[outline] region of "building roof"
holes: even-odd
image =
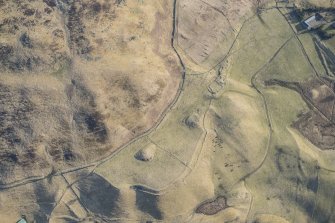
[[[27,223],[27,221],[23,218],[20,219],[20,220],[15,223]]]
[[[325,22],[324,18],[318,13],[316,13],[316,14],[305,20],[304,22],[308,27],[309,29],[314,28],[316,28],[324,24]]]

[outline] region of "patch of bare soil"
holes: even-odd
[[[293,127],[297,129],[307,138],[315,145],[319,148],[325,150],[335,149],[335,124],[330,122],[314,112],[311,111],[307,113],[302,115],[301,115],[297,121],[293,123]]]
[[[196,213],[200,213],[206,215],[214,215],[228,207],[226,202],[226,198],[222,196],[220,196],[215,199],[216,200],[207,201],[197,207],[195,211]]]
[[[329,80],[323,79],[313,79],[303,83],[280,81],[282,80],[270,80],[265,82],[266,86],[277,85],[289,88],[298,92],[307,103],[311,109],[308,113],[301,114],[296,121],[291,125],[297,129],[307,138],[315,145],[321,149],[327,150],[328,149],[335,149],[335,134],[334,111],[334,107],[335,99],[333,87],[334,83]]]

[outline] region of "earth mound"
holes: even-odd
[[[135,154],[135,158],[138,160],[147,162],[152,160],[153,159],[154,159],[156,148],[156,146],[155,145],[151,145],[149,146],[144,148],[140,150]]]

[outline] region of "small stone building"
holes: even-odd
[[[318,13],[316,13],[316,14],[305,20],[303,23],[305,27],[306,28],[310,30],[313,29],[315,29],[326,23],[325,19]]]

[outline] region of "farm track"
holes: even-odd
[[[29,177],[13,182],[5,184],[0,184],[0,190],[5,190],[21,186],[50,178],[61,175],[74,172],[92,167],[94,168],[90,172],[86,177],[93,173],[97,167],[108,161],[116,155],[126,147],[140,139],[147,136],[158,128],[163,121],[167,115],[175,105],[183,92],[186,78],[186,68],[177,49],[175,44],[177,44],[176,40],[178,20],[177,9],[178,0],[174,0],[173,5],[173,26],[171,38],[171,46],[176,54],[178,58],[180,64],[182,68],[182,76],[178,90],[174,98],[170,104],[166,108],[161,115],[158,121],[149,129],[140,135],[133,139],[129,141],[113,152],[100,160],[76,167],[63,170],[53,173],[52,171],[48,174],[44,176],[37,176]],[[216,66],[226,60],[235,45],[241,31],[246,22],[253,18],[251,17],[244,21],[229,50],[227,54],[220,61]],[[215,66],[208,71],[209,72],[215,68]],[[80,180],[79,178],[76,182]]]
[[[177,11],[177,6],[178,0],[174,0],[173,11],[173,27],[171,39],[171,46],[176,54],[179,60],[180,64],[182,68],[182,77],[179,88],[176,95],[174,99],[170,104],[163,112],[161,116],[156,124],[145,132],[133,139],[128,142],[115,151],[103,158],[97,161],[87,164],[72,168],[67,169],[53,173],[52,172],[45,176],[37,176],[25,178],[12,183],[4,184],[0,185],[0,190],[13,188],[25,185],[26,184],[32,183],[52,177],[61,175],[93,167],[93,171],[92,169],[89,173],[93,173],[97,167],[108,161],[129,145],[144,137],[148,136],[152,132],[157,129],[160,124],[162,123],[166,116],[171,110],[177,102],[181,95],[183,91],[186,77],[186,69],[180,55],[175,47],[176,41],[175,41],[177,33],[178,18]],[[208,72],[212,70],[221,63],[225,61],[230,55],[236,43],[243,28],[248,21],[254,17],[253,15],[244,21],[227,53],[216,65],[211,68]],[[255,77],[260,70],[254,74],[254,78]],[[268,62],[272,61],[273,57],[272,59]],[[279,50],[283,47],[282,46]]]
[[[163,189],[160,190],[156,193],[152,193],[152,188],[147,187],[143,187],[145,188],[140,191],[147,193],[155,195],[161,195],[165,193],[170,186],[174,184],[178,181],[188,176],[194,168],[196,164],[197,164],[200,157],[204,148],[204,144],[207,137],[209,131],[206,129],[205,124],[205,120],[208,113],[210,109],[213,99],[210,99],[209,104],[205,113],[202,120],[203,125],[205,132],[205,134],[201,143],[201,145],[200,150],[195,158],[196,160],[193,167],[187,166],[186,167],[186,171],[183,172],[180,177],[176,178],[173,182],[168,185]],[[245,20],[242,25],[232,44],[229,49],[229,50],[225,56],[214,66],[209,70],[203,73],[195,74],[190,74],[193,75],[200,75],[205,74],[211,71],[220,64],[224,62],[231,54],[233,49],[237,42],[240,33],[245,24],[252,18],[255,16],[251,16],[251,17]],[[175,4],[178,1],[179,0],[175,0]],[[176,5],[175,5],[175,9],[176,9]],[[145,185],[140,185],[143,186]]]
[[[254,197],[251,192],[251,191],[248,187],[245,181],[243,181],[244,184],[247,190],[250,194],[251,198],[250,204],[247,212],[246,220],[248,220],[251,212],[252,207],[254,203]]]
[[[250,173],[247,175],[241,178],[236,184],[242,181],[245,182],[246,179],[261,168],[264,163],[266,159],[268,154],[272,136],[273,131],[270,117],[267,104],[265,97],[262,92],[258,89],[255,83],[256,78],[259,73],[268,65],[271,63],[278,54],[287,44],[294,36],[292,36],[286,40],[279,48],[269,60],[253,75],[251,82],[252,85],[255,89],[261,96],[264,102],[264,105],[268,122],[269,132],[269,138],[267,146],[267,151],[260,165]],[[185,171],[190,173],[183,174],[173,182],[165,188],[161,190],[160,190],[156,193],[151,193],[150,191],[142,190],[140,191],[145,192],[151,194],[157,195],[161,195],[172,185],[179,180],[184,176],[184,178],[188,175],[189,175],[193,168],[189,167],[191,171]],[[210,70],[207,72],[209,72],[215,68],[219,64],[224,62],[229,56],[238,38],[237,34],[236,38],[230,48],[228,53],[225,56],[223,60]],[[205,134],[200,151],[196,159],[195,166],[198,161],[204,147],[204,144],[206,137],[207,139],[208,131],[209,130],[205,129]],[[204,121],[206,117],[210,107],[213,99],[210,99],[210,104],[209,102],[208,108],[204,116],[202,121],[204,126]],[[150,188],[146,188],[150,190],[152,189]],[[251,208],[251,206],[250,205],[249,212]],[[245,22],[242,24],[245,24],[246,20]],[[251,19],[250,17],[248,20]]]
[[[258,70],[254,73],[251,79],[251,84],[252,86],[262,98],[266,115],[267,123],[268,121],[269,136],[267,144],[266,152],[261,162],[256,168],[246,175],[240,179],[237,183],[244,181],[260,169],[263,165],[268,156],[269,150],[271,144],[273,132],[273,128],[270,116],[267,102],[265,97],[261,90],[257,87],[256,81],[257,77],[260,73],[262,71],[274,60],[279,53],[287,44],[293,37],[291,37],[285,41],[277,50],[271,58]]]
[[[163,112],[161,116],[154,126],[153,126],[145,132],[128,142],[112,153],[98,161],[89,164],[83,165],[77,167],[64,170],[55,173],[54,174],[52,170],[48,175],[44,176],[35,176],[22,179],[15,182],[0,185],[0,190],[7,190],[18,187],[33,183],[50,178],[57,176],[62,176],[67,184],[67,187],[64,192],[59,199],[55,202],[54,209],[58,206],[67,190],[70,189],[74,196],[76,196],[78,201],[88,214],[87,208],[81,202],[79,197],[73,189],[72,186],[79,181],[93,174],[95,169],[100,165],[106,162],[119,153],[123,149],[129,145],[142,138],[148,135],[156,129],[162,123],[166,116],[171,110],[177,102],[181,95],[184,87],[186,76],[185,66],[175,46],[176,26],[178,18],[176,16],[177,4],[177,0],[174,0],[173,11],[173,27],[171,39],[171,46],[176,54],[179,60],[180,64],[182,68],[182,76],[177,93],[172,101]],[[67,180],[64,175],[65,174],[82,170],[92,167],[94,168],[84,177],[78,179],[70,184]],[[141,222],[139,220],[122,219],[132,221]]]
[[[64,175],[62,173],[61,175],[68,186],[67,188],[70,189],[70,190],[72,193],[76,198],[80,204],[86,212],[87,213],[89,213],[88,209],[87,209],[81,201],[80,198],[75,191],[72,186],[68,181]]]
[[[270,117],[268,108],[265,96],[264,95],[257,87],[255,83],[257,76],[260,72],[262,70],[269,64],[271,63],[276,56],[287,43],[293,38],[295,38],[298,42],[302,52],[309,65],[310,65],[314,72],[314,73],[318,79],[324,83],[324,82],[319,76],[314,66],[310,60],[304,47],[302,43],[294,29],[290,23],[282,12],[279,7],[275,6],[277,7],[273,7],[273,9],[277,9],[279,12],[283,17],[291,29],[294,36],[293,36],[286,41],[276,52],[270,60],[258,71],[254,74],[251,80],[252,85],[255,90],[261,95],[262,99],[263,99],[269,125],[269,134],[270,134],[268,142],[267,151],[263,160],[259,166],[247,175],[240,180],[239,183],[242,179],[245,183],[245,180],[259,170],[263,165],[268,155],[271,141],[273,136],[273,130]],[[297,179],[296,194],[296,199],[297,197],[297,193],[299,185],[298,181]],[[248,214],[249,215],[250,210],[252,205],[251,204]],[[315,106],[312,106],[316,109],[320,112]],[[316,209],[314,205],[313,210]]]
[[[186,68],[175,46],[176,42],[175,39],[177,34],[176,29],[178,21],[177,12],[177,4],[178,0],[174,0],[173,13],[173,28],[171,40],[171,45],[179,60],[179,62],[182,68],[182,76],[178,90],[173,100],[165,109],[156,123],[149,129],[140,135],[131,140],[110,154],[100,160],[73,168],[71,168],[56,172],[51,171],[50,173],[45,176],[32,176],[7,184],[0,184],[0,190],[6,190],[17,187],[23,186],[27,184],[33,183],[50,178],[58,176],[62,176],[66,182],[67,186],[64,192],[60,198],[56,203],[55,208],[60,203],[67,190],[70,189],[87,213],[89,212],[85,206],[80,202],[80,198],[73,189],[72,186],[80,180],[89,176],[94,173],[95,169],[111,159],[126,147],[140,139],[147,136],[157,129],[164,120],[167,115],[177,103],[183,92],[186,78]],[[307,61],[312,68],[317,78],[324,83],[324,81],[319,75],[307,54],[307,53],[301,41],[291,25],[285,16],[277,6],[270,9],[277,9],[285,19],[291,28],[294,34],[281,45],[270,59],[258,70],[252,75],[251,82],[252,87],[256,90],[263,100],[266,118],[268,122],[269,134],[265,156],[257,167],[245,176],[240,179],[238,183],[242,181],[246,184],[246,179],[248,178],[256,172],[262,167],[268,156],[273,134],[273,128],[268,106],[266,98],[256,83],[258,75],[271,63],[292,38],[296,38],[298,41],[301,49]],[[65,174],[90,168],[93,167],[89,174],[81,178],[70,184],[63,174]],[[209,71],[202,73],[204,74],[212,70],[217,66],[225,61],[229,57],[246,22],[253,18],[251,17],[244,21],[233,42],[227,54],[214,66]],[[202,121],[204,126],[205,134],[198,156],[194,165],[196,165],[204,147],[204,143],[208,135],[208,131],[205,126],[205,120],[213,99],[210,99],[208,107]],[[170,155],[175,159],[182,163],[186,168],[186,172],[191,172],[193,169],[178,158],[171,154]],[[158,193],[162,192],[181,178],[186,177],[189,173],[183,174],[164,189]],[[247,214],[249,215],[253,202],[253,197],[251,193],[252,198],[250,206]],[[327,171],[334,172],[335,171],[322,168]],[[314,204],[313,213],[314,214],[316,204]],[[296,191],[299,186],[298,182],[297,184]],[[314,105],[313,107],[320,112]],[[165,151],[162,147],[161,149]]]
[[[296,39],[298,42],[302,52],[303,53],[306,60],[312,69],[314,73],[314,74],[318,80],[327,86],[329,86],[326,83],[320,76],[310,59],[303,44],[300,39],[299,36],[294,29],[292,25],[288,20],[284,14],[280,9],[281,8],[277,7],[276,8],[283,17],[291,29],[293,34],[294,34]],[[334,96],[335,96],[334,90],[330,89]]]
[[[221,58],[210,68],[206,71],[199,73],[195,73],[190,75],[202,75],[207,73],[211,71],[216,68],[216,67],[222,63],[238,50],[232,52],[232,51],[234,47],[235,46],[240,34],[244,27],[246,23],[252,19],[252,18],[256,16],[254,15],[250,17],[243,22],[234,39],[234,40],[231,45],[227,53]]]
[[[295,39],[298,41],[300,49],[304,56],[306,60],[312,69],[315,76],[318,80],[327,86],[328,86],[326,83],[320,76],[310,59],[303,44],[300,39],[298,35],[295,31],[291,24],[286,17],[279,7],[275,7],[283,17],[291,29],[293,34],[294,34]],[[311,106],[313,110],[316,110],[322,117],[326,119],[330,122],[333,123],[333,121],[328,119],[319,108],[318,108],[301,93],[300,94],[305,102]],[[313,207],[312,218],[314,218],[314,213],[316,209],[317,205],[317,201],[318,187],[314,197],[314,202]],[[297,203],[298,193],[298,189],[301,184],[297,176],[295,194],[295,199]],[[317,180],[319,183],[319,172],[320,170],[318,168],[317,173]],[[296,207],[294,211],[295,213],[294,218],[295,220],[296,214]],[[331,92],[335,95],[334,91],[331,88]]]
[[[199,151],[196,151],[193,155],[190,162],[193,165],[186,164],[178,158],[177,157],[173,157],[180,162],[185,166],[185,170],[176,178],[170,183],[163,188],[156,190],[147,186],[143,185],[139,185],[142,187],[135,189],[142,192],[153,195],[162,195],[167,192],[169,188],[178,182],[184,179],[188,176],[189,176],[195,167],[203,151],[204,145],[205,142],[208,134],[208,130],[206,129],[205,124],[206,117],[210,109],[212,101],[212,99],[210,99],[207,109],[202,119],[202,124],[205,131],[200,144],[201,144]],[[193,159],[195,159],[195,162],[192,162]],[[165,149],[161,148],[163,150],[167,152]],[[151,142],[155,144],[155,143],[151,141]],[[197,153],[196,155],[194,154]],[[170,156],[172,155],[171,153]]]

